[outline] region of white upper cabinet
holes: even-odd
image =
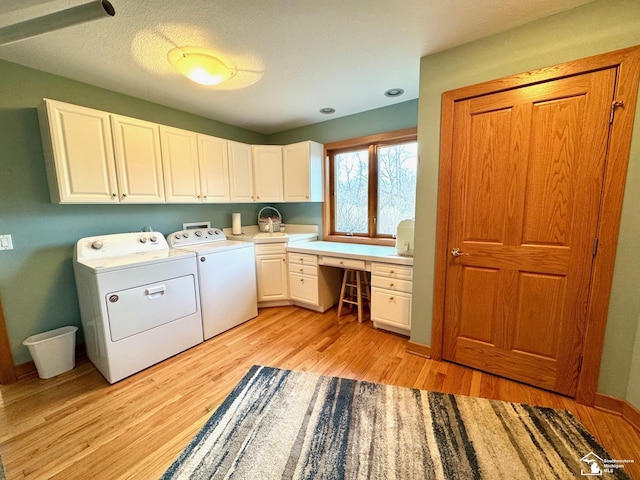
[[[119,189],[121,203],[164,203],[164,192],[159,128],[157,124],[136,119],[117,115],[111,115],[111,120]]]
[[[250,145],[132,118],[52,100],[45,99],[38,109],[48,179],[52,203],[188,203],[323,202],[323,145],[309,141],[284,146],[274,145]]]
[[[100,111],[50,100],[45,100],[39,109],[39,117],[52,203],[118,203],[119,199],[111,135],[110,114]]]
[[[312,141],[307,141],[283,146],[284,202],[323,202],[323,145]]]
[[[200,177],[200,189],[202,202],[211,203],[219,203],[230,202],[229,166],[228,155],[228,144],[227,140],[210,136],[197,134],[198,142]]]
[[[170,127],[160,126],[164,180],[166,199],[170,203],[212,203],[229,202],[229,173],[227,147],[227,140]]]
[[[281,202],[284,200],[282,147],[269,145],[254,145],[252,148],[254,171],[255,201],[260,203],[267,202]]]
[[[164,177],[164,189],[167,203],[188,203],[199,202],[201,198],[200,173],[199,163],[197,133],[165,126],[160,126],[160,133],[162,153],[162,161]]]
[[[229,178],[230,190],[230,201],[233,203],[243,203],[254,202],[252,153],[250,145],[232,141],[228,141]]]

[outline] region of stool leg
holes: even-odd
[[[348,273],[349,271],[345,269],[344,271],[342,283],[338,309],[337,316],[341,316],[343,304],[343,301],[345,297],[345,295],[347,280]]]
[[[358,323],[362,323],[363,319],[362,318],[362,302],[361,275],[362,271],[356,271],[356,280],[355,284],[357,300],[358,318]]]

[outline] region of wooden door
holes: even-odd
[[[465,99],[455,103],[453,113],[451,184],[448,239],[449,258],[446,269],[443,358],[568,395],[576,394],[596,237],[616,77],[615,67],[597,71]]]

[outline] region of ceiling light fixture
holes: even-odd
[[[404,90],[400,88],[393,88],[384,92],[384,95],[388,97],[396,97],[401,96],[404,92]]]
[[[106,0],[101,0],[83,4],[54,13],[38,17],[15,24],[4,27],[0,29],[0,45],[4,45],[74,25],[87,22],[108,16],[115,16],[115,8]]]
[[[331,114],[335,113],[336,110],[334,108],[330,107],[324,107],[319,110],[320,113],[325,114]]]
[[[221,60],[210,52],[204,49],[189,47],[179,47],[172,50],[168,53],[168,60],[178,71],[196,83],[209,86],[219,84],[227,80],[235,75],[235,70],[229,67]]]

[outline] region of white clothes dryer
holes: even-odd
[[[194,253],[170,249],[163,234],[156,232],[114,234],[80,239],[76,244],[74,252],[74,268],[86,347],[88,357],[110,384],[114,383],[204,341],[199,297],[197,267]]]
[[[257,316],[257,293],[254,248],[253,243],[229,240],[221,230],[216,228],[183,230],[170,234],[167,238],[170,246],[179,251],[192,252],[196,254],[198,268],[204,337],[206,340],[249,320]]]

